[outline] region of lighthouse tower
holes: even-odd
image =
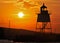
[[[36,29],[40,29],[40,32],[45,32],[45,30],[50,30],[51,33],[52,31],[51,25],[50,14],[48,12],[47,8],[44,3],[43,4],[40,8],[40,12],[37,17],[37,22]],[[39,25],[42,27],[37,28],[38,22],[42,23],[42,25]]]

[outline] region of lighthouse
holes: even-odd
[[[47,8],[44,3],[43,4],[40,8],[40,12],[37,17],[37,20],[36,29],[40,29],[40,32],[46,32],[44,31],[48,29],[49,30],[50,30],[51,33],[52,31],[51,25],[50,14],[48,12]],[[38,22],[42,23],[42,25],[39,25],[42,27],[37,28]],[[48,25],[49,25],[49,26],[48,27]]]

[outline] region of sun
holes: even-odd
[[[19,18],[21,18],[25,15],[24,14],[23,12],[19,12],[18,15]]]

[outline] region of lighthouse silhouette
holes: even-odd
[[[40,13],[38,14],[37,19],[36,29],[40,29],[40,32],[45,32],[46,29],[50,30],[51,33],[52,31],[51,25],[50,14],[48,12],[47,8],[44,3],[43,4],[40,8]],[[42,27],[37,28],[38,22],[42,23],[41,27],[42,25]],[[49,25],[49,26],[48,27],[48,25]]]

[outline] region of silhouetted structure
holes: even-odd
[[[43,2],[43,6],[42,6],[40,11],[42,12],[38,14],[37,22],[42,22],[42,28],[38,28],[42,30],[42,33],[44,29],[51,29],[52,32],[50,20],[50,16],[48,12],[47,8],[44,4]],[[46,27],[49,22],[50,27],[46,28]],[[37,27],[36,26],[36,28],[37,28]]]

